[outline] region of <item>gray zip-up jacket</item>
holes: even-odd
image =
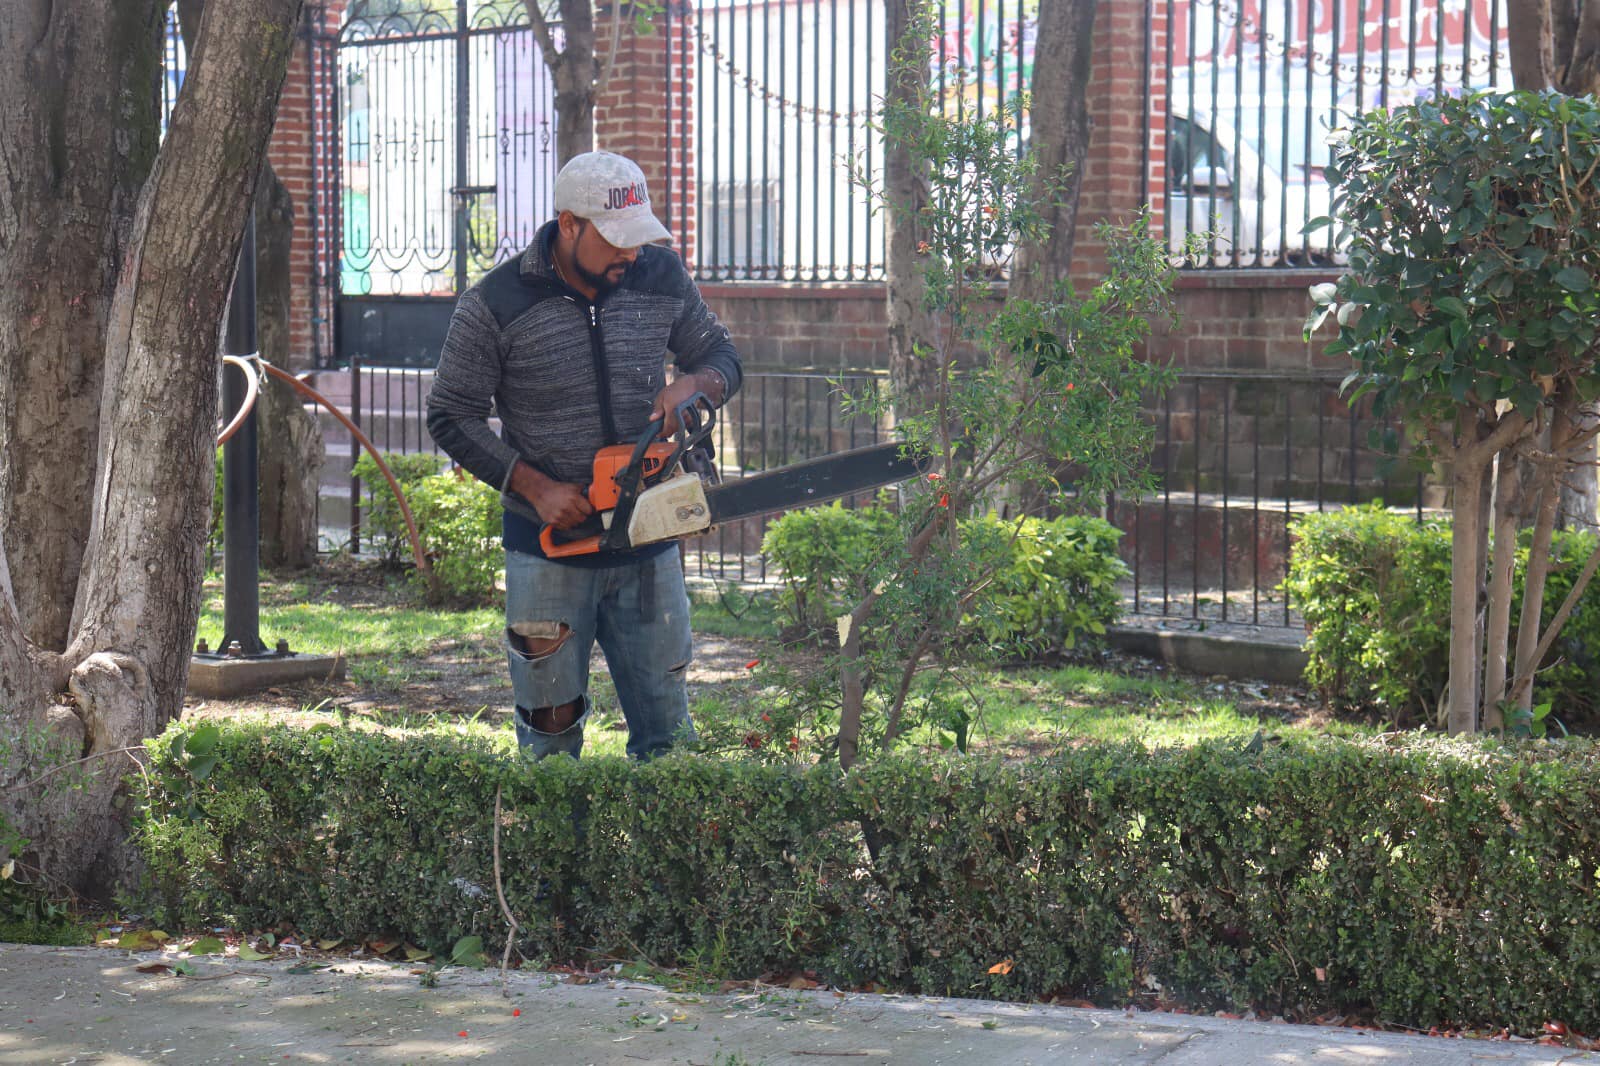
[[[481,480],[505,493],[514,461],[519,457],[551,478],[583,486],[590,482],[595,451],[606,445],[632,443],[647,428],[654,399],[665,386],[665,356],[670,352],[680,373],[713,368],[727,381],[727,399],[740,387],[741,362],[726,329],[707,306],[676,252],[645,245],[619,285],[592,303],[558,279],[550,254],[557,226],[550,221],[521,256],[500,265],[460,296],[447,334],[428,401],[427,425],[435,441],[454,461]],[[537,524],[509,510],[504,519],[504,544],[509,549],[539,554]],[[490,406],[502,422],[499,436],[489,427]]]

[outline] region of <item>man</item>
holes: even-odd
[[[633,162],[614,153],[592,152],[574,157],[558,174],[553,195],[557,218],[546,223],[520,258],[503,263],[458,298],[428,402],[428,427],[435,441],[461,466],[511,499],[502,521],[506,558],[506,632],[518,741],[534,757],[563,752],[577,758],[589,713],[588,664],[597,639],[607,661],[629,731],[628,754],[646,759],[693,735],[684,676],[692,653],[689,608],[677,545],[670,541],[630,551],[548,559],[539,546],[540,524],[524,516],[519,500],[555,529],[571,529],[593,513],[585,492],[599,447],[636,441],[655,417],[676,430],[676,407],[699,391],[719,407],[738,389],[742,377],[739,356],[676,254],[655,244],[671,237],[652,213],[643,174]],[[665,355],[673,352],[678,375],[670,385],[665,382]],[[498,437],[488,425],[492,404],[503,428]]]

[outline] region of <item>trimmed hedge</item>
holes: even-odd
[[[1058,993],[1122,1002],[1152,990],[1199,1007],[1254,1008],[1305,1016],[1331,1009],[1419,1027],[1444,1023],[1534,1028],[1553,1018],[1592,1032],[1600,1020],[1600,749],[1586,743],[1511,747],[1431,741],[1285,743],[1254,752],[1216,743],[1184,750],[1092,745],[1028,766],[969,760],[883,760],[849,774],[675,755],[644,766],[609,760],[523,762],[483,735],[428,735],[399,740],[372,733],[244,727],[208,737],[199,756],[156,740],[140,835],[164,921],[292,926],[314,938],[388,934],[443,949],[470,932],[503,944],[492,857],[495,787],[504,788],[501,871],[525,956],[548,961],[601,951],[739,977],[802,967],[845,986],[873,981],[932,993],[1026,999]]]
[[[1373,504],[1299,518],[1285,589],[1307,623],[1308,681],[1327,699],[1382,707],[1395,716],[1436,710],[1447,682],[1451,567],[1451,524],[1446,519],[1419,523],[1411,516]],[[1596,716],[1600,704],[1600,586],[1591,586],[1562,630],[1536,683],[1535,701],[1551,700],[1555,717],[1568,723]],[[1589,534],[1558,531],[1553,538],[1542,623],[1552,620],[1596,542]],[[1522,606],[1521,574],[1525,573],[1531,531],[1523,530],[1518,557],[1518,584],[1513,603],[1513,635]]]

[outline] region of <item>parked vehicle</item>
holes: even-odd
[[[1310,106],[1231,99],[1203,114],[1197,102],[1192,115],[1187,107],[1189,101],[1174,93],[1172,110],[1166,115],[1166,207],[1168,248],[1175,254],[1183,252],[1190,234],[1201,235],[1205,244],[1197,266],[1315,266],[1342,263],[1337,226],[1325,226],[1306,232],[1308,222],[1330,214],[1331,192],[1323,170],[1329,158],[1327,110],[1318,115]]]

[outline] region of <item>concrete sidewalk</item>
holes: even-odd
[[[382,1063],[389,1064],[471,1061],[569,1066],[588,1064],[679,1063],[712,1066],[842,1063],[1103,1064],[1418,1064],[1600,1062],[1599,1055],[1527,1044],[1443,1039],[1187,1016],[859,994],[766,990],[707,995],[680,994],[622,978],[575,985],[557,974],[512,973],[505,996],[497,972],[447,969],[430,989],[406,966],[345,960],[311,973],[291,973],[292,960],[249,963],[219,958],[193,958],[194,976],[138,972],[136,966],[177,961],[177,956],[99,948],[42,948],[0,944],[0,1064]]]

